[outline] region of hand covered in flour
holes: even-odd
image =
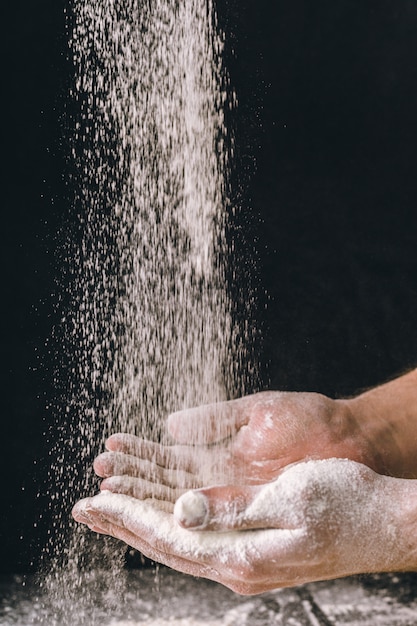
[[[380,473],[400,477],[417,478],[417,369],[401,377],[349,400],[333,400],[320,394],[306,393],[263,392],[231,401],[184,410],[171,415],[168,420],[168,432],[178,444],[166,446],[142,440],[131,435],[115,434],[107,440],[108,451],[97,458],[95,464],[96,473],[103,478],[102,489],[142,498],[151,496],[166,502],[174,502],[185,490],[220,483],[237,484],[261,484],[275,479],[284,466],[307,459],[346,458],[363,463]]]
[[[163,501],[175,501],[185,490],[224,482],[242,484],[261,484],[275,479],[283,467],[301,460],[340,457],[362,462],[375,468],[377,464],[371,449],[352,413],[347,401],[331,399],[316,393],[263,392],[236,400],[184,410],[171,415],[168,420],[168,431],[177,444],[164,446],[124,434],[113,434],[106,442],[107,451],[97,458],[94,465],[96,473],[103,478],[102,489],[133,496],[141,499],[151,496]]]
[[[417,567],[417,481],[381,476],[362,464],[347,460],[331,459],[298,463],[284,469],[274,481],[263,485],[248,485],[241,487],[220,487],[187,492],[176,503],[174,515],[161,510],[148,500],[144,502],[126,495],[106,492],[78,502],[73,511],[75,519],[88,525],[92,530],[119,538],[152,559],[189,574],[215,580],[241,594],[254,594],[273,589],[364,572],[411,570]]]
[[[229,456],[229,467],[250,482],[264,482],[275,478],[280,469],[291,463],[307,459],[346,458],[365,464],[379,473],[404,478],[417,478],[417,368],[400,377],[349,399],[334,400],[317,393],[302,393],[264,392],[229,402],[177,412],[170,416],[168,426],[171,435],[180,443],[196,442],[202,444],[221,443]]]

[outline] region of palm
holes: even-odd
[[[401,532],[401,516],[397,512],[415,497],[414,481],[401,480],[379,475],[363,465],[346,460],[335,459],[300,463],[284,470],[276,481],[260,486],[243,486],[230,493],[230,487],[220,487],[190,493],[197,497],[204,495],[208,514],[197,532],[190,532],[180,518],[158,510],[154,504],[115,494],[90,498],[77,503],[73,511],[74,517],[95,531],[117,537],[149,557],[186,573],[215,580],[240,593],[259,593],[272,589],[297,585],[307,582],[366,572],[410,569],[409,533]],[[176,506],[187,498],[187,493]]]
[[[274,480],[286,465],[308,458],[346,457],[363,462],[364,454],[346,428],[348,418],[344,404],[316,393],[293,393],[265,392],[233,401],[191,409],[172,414],[168,421],[168,430],[178,444],[165,446],[140,439],[130,435],[114,435],[107,442],[108,451],[96,459],[95,468],[99,476],[106,478],[101,487],[142,498],[152,496],[162,500],[174,501],[186,490],[219,483],[235,483],[260,484]]]

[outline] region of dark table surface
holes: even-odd
[[[106,579],[108,572],[87,573],[78,598],[70,597],[66,590],[54,597],[46,592],[41,592],[33,577],[2,577],[0,584],[0,624],[4,626],[19,625],[78,625],[145,626],[267,626],[271,625],[294,626],[415,626],[417,622],[417,574],[399,574],[364,576],[311,584],[294,589],[284,589],[256,596],[240,596],[215,583],[182,575],[167,569],[160,569],[157,575],[154,570],[123,572],[114,586]]]

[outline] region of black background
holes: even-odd
[[[233,117],[236,147],[233,188],[248,246],[256,250],[259,284],[264,386],[292,390],[315,390],[334,396],[348,395],[395,375],[417,364],[417,245],[417,4],[411,0],[324,0],[315,3],[308,0],[221,0],[218,4],[219,20],[226,33],[226,63],[240,103]],[[2,134],[2,371],[2,451],[1,570],[8,572],[29,571],[44,541],[50,515],[44,484],[50,446],[48,432],[54,419],[47,407],[54,397],[52,359],[47,342],[57,321],[54,306],[59,298],[59,236],[71,215],[71,191],[67,183],[69,146],[66,132],[72,67],[68,57],[63,0],[23,0],[3,7]]]

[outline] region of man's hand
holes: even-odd
[[[416,515],[417,489],[416,482],[382,476],[361,464],[347,460],[331,459],[296,464],[282,471],[277,479],[269,484],[214,488],[188,492],[181,497],[175,506],[175,516],[161,510],[150,501],[143,502],[121,494],[104,494],[78,502],[73,511],[75,519],[88,525],[93,531],[118,537],[150,558],[186,573],[215,580],[241,594],[254,594],[281,587],[293,586],[312,581],[330,579],[357,573],[414,569],[416,565]]]
[[[161,500],[175,501],[184,490],[218,483],[260,484],[274,480],[285,466],[305,459],[349,458],[377,469],[377,458],[371,445],[363,435],[361,427],[350,410],[348,401],[332,400],[317,393],[298,393],[264,392],[232,401],[185,410],[172,414],[168,420],[168,431],[179,444],[164,446],[129,435],[117,434],[110,437],[106,444],[108,451],[98,457],[94,465],[96,473],[104,479],[101,488],[141,498],[154,496]]]

